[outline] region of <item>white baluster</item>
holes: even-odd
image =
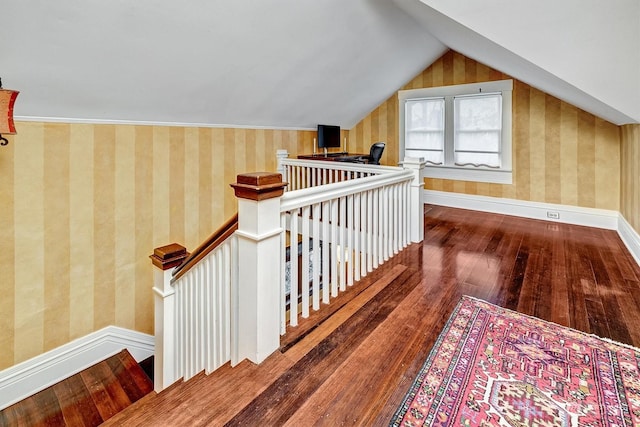
[[[339,261],[339,288],[342,293],[346,288],[346,264],[345,249],[346,240],[345,236],[346,226],[346,212],[347,208],[346,203],[346,197],[341,197],[339,200],[339,244],[335,245],[340,247],[337,260]]]
[[[280,334],[283,335],[286,333],[286,261],[286,240],[287,220],[290,216],[288,212],[283,212],[281,215],[281,223],[282,233],[280,249],[281,254],[280,258],[282,261],[280,264],[281,275],[280,286]]]
[[[330,222],[330,202],[328,201],[322,203],[322,276],[323,298],[323,303],[328,304],[330,300],[330,273],[329,275],[330,267],[330,236],[329,232]]]
[[[291,211],[289,250],[290,275],[289,290],[289,298],[290,304],[289,308],[290,322],[291,326],[298,326],[298,284],[299,280],[298,273],[298,219],[299,217],[297,208],[296,210]]]
[[[338,199],[331,199],[331,236],[330,240],[331,248],[331,254],[330,258],[331,264],[331,296],[336,297],[338,293],[338,268],[337,270],[338,258]]]
[[[313,241],[312,258],[313,283],[312,296],[313,294],[312,302],[314,311],[320,309],[320,273],[321,269],[320,258],[320,240],[321,242],[320,233],[320,217],[321,207],[319,203],[313,205],[312,234]]]
[[[373,227],[372,231],[373,243],[373,267],[376,268],[379,266],[379,252],[381,245],[379,242],[380,240],[380,222],[379,193],[379,189],[373,189]]]
[[[347,217],[347,221],[345,225],[347,228],[347,232],[345,248],[345,262],[347,270],[347,286],[352,286],[354,277],[354,265],[353,261],[354,241],[354,195],[348,195],[346,201]]]
[[[360,280],[361,276],[361,255],[360,251],[361,237],[362,234],[360,226],[360,221],[362,213],[362,207],[361,200],[362,194],[358,193],[354,195],[354,211],[353,215],[354,221],[353,227],[354,233],[354,263],[353,268],[354,274],[354,280],[356,281]]]
[[[309,314],[309,284],[310,280],[309,273],[309,260],[310,252],[309,248],[310,222],[310,206],[309,205],[302,207],[302,255],[302,281],[301,285],[302,299],[302,318],[308,318]]]
[[[367,230],[366,234],[367,240],[367,264],[367,272],[373,272],[373,255],[374,251],[373,236],[374,214],[373,195],[374,195],[372,190],[367,192]]]

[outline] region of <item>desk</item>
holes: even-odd
[[[303,160],[311,160],[334,161],[349,162],[350,160],[354,160],[359,157],[367,157],[370,155],[367,153],[365,154],[359,153],[333,152],[335,153],[327,153],[327,156],[323,153],[311,154],[298,155],[297,158]]]

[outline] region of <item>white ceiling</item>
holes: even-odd
[[[194,0],[189,2],[100,0],[0,0],[3,20],[0,30],[0,73],[5,87],[22,91],[14,108],[17,116],[89,120],[140,121],[218,125],[263,126],[281,128],[314,128],[318,123],[337,124],[349,128],[445,51],[445,47],[393,3],[386,0]]]
[[[467,0],[393,0],[447,46],[469,57],[513,76],[531,85],[616,124],[640,122],[640,0],[615,0],[604,2],[600,0],[484,0],[471,3]]]
[[[503,32],[492,32],[493,25],[483,26],[486,16],[477,7],[464,14],[466,2],[458,0],[445,7],[439,0],[260,0],[195,0],[187,2],[76,0],[0,0],[3,22],[0,28],[0,74],[5,88],[21,90],[14,110],[18,119],[50,121],[135,122],[312,129],[320,122],[351,128],[381,102],[445,52],[449,47],[617,123],[640,122],[640,40],[626,40],[640,34],[627,23],[640,24],[640,1],[618,0],[605,6],[617,9],[611,20],[631,15],[621,23],[625,30],[613,32],[594,48],[609,64],[625,54],[630,43],[637,50],[623,64],[626,72],[615,74],[621,81],[611,85],[593,84],[601,77],[599,68],[587,73],[570,72],[586,63],[562,56],[563,46],[533,55],[535,43],[526,44],[535,28],[529,24],[512,44],[514,25],[506,26]],[[504,0],[482,0],[492,13],[505,9]],[[558,23],[540,45],[553,43],[553,35],[566,30]],[[620,102],[620,88],[630,87],[631,99]],[[593,40],[574,40],[588,53]],[[506,8],[505,17],[513,19],[517,8]],[[571,3],[598,0],[565,0]],[[620,46],[612,43],[626,36]],[[509,0],[522,5],[525,0]]]

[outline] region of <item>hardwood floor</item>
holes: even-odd
[[[106,421],[105,425],[191,426],[214,425],[314,426],[387,425],[425,359],[453,308],[464,294],[550,321],[640,347],[640,269],[623,245],[616,232],[449,208],[426,206],[425,241],[408,248],[363,280],[352,299],[329,318],[271,356],[259,366],[245,361],[233,369],[228,364],[208,376],[201,374],[186,383],[178,383],[158,395],[150,395]]]
[[[105,424],[150,425],[387,425],[426,357],[453,308],[464,293],[508,308],[625,343],[640,346],[640,270],[614,231],[597,229],[433,206],[425,209],[425,242],[410,247],[365,279],[358,295],[310,333],[282,352],[277,352],[259,366],[244,362],[234,369],[227,366],[208,376],[201,375],[187,383],[175,385],[161,394],[134,405]]]
[[[154,390],[153,384],[128,351],[124,350],[83,371],[5,409],[0,412],[0,426],[96,426]]]

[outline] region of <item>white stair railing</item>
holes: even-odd
[[[156,346],[155,373],[155,389],[159,392],[181,378],[188,379],[202,371],[208,373],[230,361],[232,366],[245,359],[259,363],[279,347],[279,337],[291,326],[338,295],[412,242],[421,241],[423,233],[422,194],[424,160],[406,158],[403,168],[286,159],[285,153],[279,152],[278,169],[296,182],[297,190],[284,192],[285,183],[280,174],[258,173],[238,175],[238,182],[232,185],[239,200],[237,227],[215,236],[215,249],[200,250],[207,245],[197,248],[189,259],[183,246],[174,244],[156,249],[151,257],[156,268],[154,289]]]
[[[281,199],[281,228],[286,231],[288,239],[283,239],[281,273],[281,334],[285,334],[287,325],[297,326],[299,317],[307,318],[312,310],[319,310],[321,303],[327,304],[335,297],[408,245],[411,240],[411,229],[409,224],[411,201],[411,185],[415,177],[414,171],[408,169],[362,165],[336,164],[333,172],[331,168],[336,162],[302,161],[280,159],[287,171],[305,168],[313,175],[320,171],[330,177],[337,172],[347,172],[346,179],[318,186],[313,186],[313,180],[309,181],[311,187],[287,192]]]
[[[176,347],[175,372],[178,378],[182,378],[186,381],[203,370],[207,375],[231,360],[231,345],[230,341],[231,327],[231,289],[236,286],[237,274],[237,236],[232,236],[213,250],[192,268],[173,282],[175,293],[175,343]]]
[[[237,288],[237,238],[234,233],[238,225],[238,215],[230,219],[189,255],[184,247],[174,244],[155,249],[151,258],[157,269],[154,289],[155,305],[156,357],[154,363],[154,381],[156,391],[160,391],[180,378],[187,380],[202,371],[209,373],[231,360],[231,333],[234,326],[231,322],[232,289]]]
[[[277,155],[277,171],[281,174],[284,181],[288,183],[286,190],[287,192],[356,179],[377,175],[390,172],[390,168],[386,166],[371,165],[334,161],[310,160],[303,160],[289,159],[287,150],[278,150]]]

